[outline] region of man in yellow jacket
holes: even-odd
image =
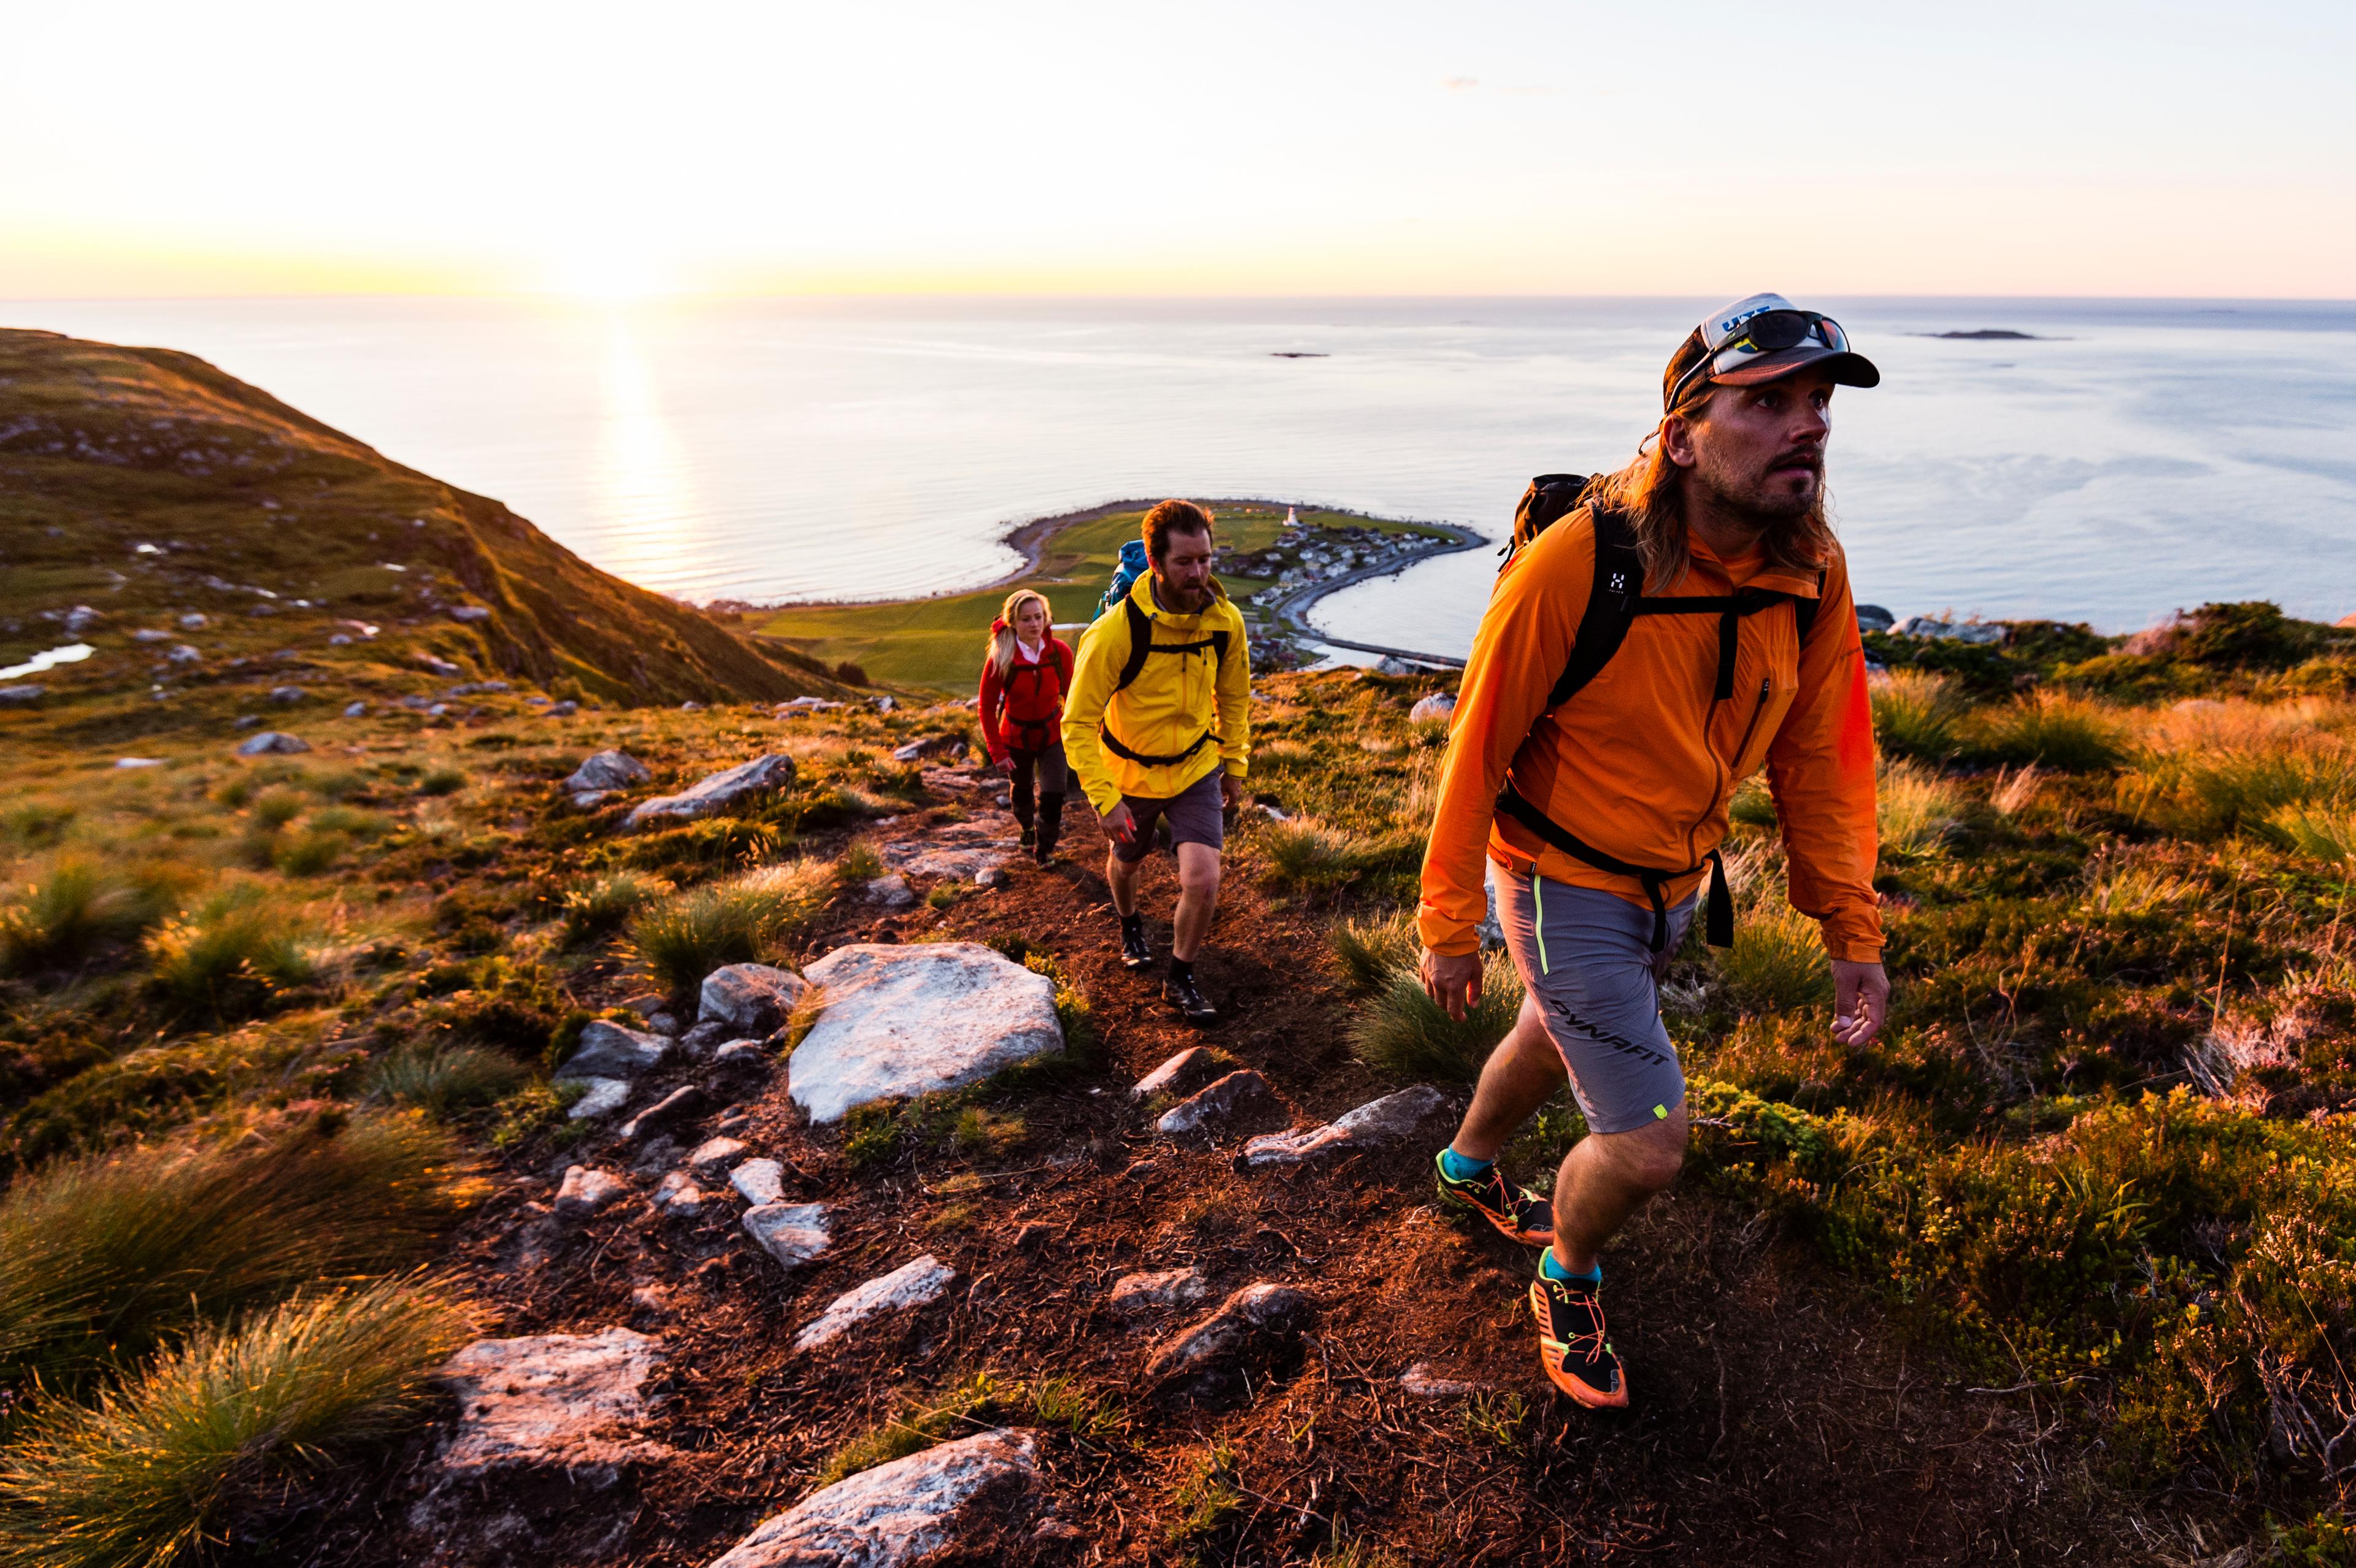
[[[1112,844],[1105,870],[1120,923],[1121,961],[1133,971],[1151,965],[1151,953],[1137,902],[1137,868],[1150,849],[1156,821],[1166,821],[1181,881],[1164,995],[1190,1022],[1210,1023],[1217,1015],[1198,987],[1193,965],[1212,921],[1220,878],[1225,812],[1239,803],[1249,754],[1249,667],[1246,624],[1211,571],[1215,548],[1212,516],[1194,502],[1166,499],[1146,513],[1141,529],[1151,570],[1136,580],[1124,602],[1102,613],[1083,635],[1063,720],[1065,755]]]
[[[1879,377],[1833,320],[1762,293],[1717,311],[1687,336],[1666,367],[1662,420],[1633,464],[1589,483],[1578,507],[1523,547],[1501,574],[1466,665],[1423,871],[1419,922],[1426,989],[1457,1019],[1482,984],[1477,936],[1487,880],[1526,995],[1519,1019],[1489,1059],[1462,1127],[1438,1159],[1441,1194],[1472,1206],[1515,1240],[1547,1248],[1530,1294],[1543,1369],[1558,1388],[1586,1406],[1624,1406],[1629,1390],[1601,1307],[1601,1248],[1644,1202],[1676,1179],[1688,1136],[1683,1075],[1658,1008],[1657,982],[1708,880],[1710,940],[1730,942],[1732,915],[1718,857],[1735,786],[1763,766],[1786,853],[1790,902],[1819,922],[1837,990],[1832,1038],[1856,1048],[1880,1029],[1888,994],[1876,892],[1875,762],[1864,663],[1845,559],[1824,515],[1824,456],[1835,386],[1873,387]],[[1569,1075],[1590,1131],[1562,1163],[1550,1202],[1505,1180],[1495,1160],[1512,1133]]]

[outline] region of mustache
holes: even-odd
[[[1765,466],[1768,472],[1788,468],[1804,468],[1822,475],[1825,464],[1825,454],[1820,447],[1804,447],[1794,449],[1774,458]]]

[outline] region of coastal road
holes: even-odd
[[[1309,624],[1306,613],[1320,599],[1340,589],[1377,577],[1390,575],[1439,557],[1486,546],[1490,541],[1466,528],[1445,524],[1421,524],[1446,531],[1452,542],[1422,552],[1405,561],[1380,562],[1301,587],[1287,598],[1267,605],[1276,624],[1305,638],[1336,647],[1425,663],[1462,667],[1465,661],[1461,657],[1348,640],[1327,634]]]

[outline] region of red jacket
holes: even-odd
[[[1050,633],[1037,665],[1023,663],[1019,652],[1002,680],[992,659],[985,659],[980,688],[980,717],[991,758],[1002,763],[1011,752],[1043,752],[1056,740],[1062,714],[1064,695],[1071,686],[1075,659],[1073,648]],[[993,637],[1003,626],[1003,621],[992,623]]]

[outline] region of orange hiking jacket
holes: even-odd
[[[1592,519],[1584,507],[1548,528],[1505,567],[1481,623],[1462,679],[1423,870],[1418,925],[1423,945],[1440,955],[1474,953],[1485,906],[1483,859],[1564,883],[1608,891],[1650,907],[1639,884],[1564,854],[1494,806],[1509,772],[1519,793],[1582,841],[1629,864],[1676,870],[1697,866],[1726,835],[1734,787],[1764,763],[1787,853],[1790,902],[1821,923],[1826,953],[1843,960],[1878,961],[1882,943],[1876,893],[1875,758],[1864,661],[1844,556],[1837,547],[1823,581],[1823,605],[1804,658],[1793,609],[1781,603],[1740,619],[1731,701],[1713,701],[1719,665],[1719,618],[1713,614],[1640,615],[1603,670],[1552,714],[1544,706],[1570,654],[1590,595],[1596,550]],[[1687,577],[1661,596],[1724,596],[1746,585],[1815,598],[1815,574],[1738,563],[1732,572],[1697,539]],[[1698,869],[1667,885],[1672,906],[1697,891],[1708,873]]]

